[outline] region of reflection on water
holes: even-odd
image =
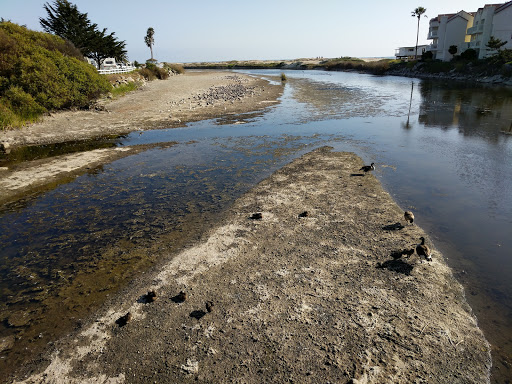
[[[420,106],[420,112],[419,121],[426,126],[445,128],[456,127],[462,134],[470,136],[483,136],[486,140],[501,141],[505,138],[500,133],[510,133],[512,126],[512,107],[511,90],[506,88],[495,90],[482,87],[479,91],[459,84],[440,85],[433,81],[423,81],[420,90],[422,97],[422,102]]]
[[[121,139],[121,145],[176,141],[182,144],[163,149],[154,149],[104,166],[101,172],[85,175],[42,196],[21,209],[3,212],[0,221],[0,240],[3,246],[0,256],[0,319],[0,336],[5,342],[0,353],[0,369],[4,372],[27,356],[26,347],[35,352],[65,330],[77,325],[81,317],[140,271],[156,263],[189,242],[196,241],[203,231],[215,223],[225,208],[257,182],[294,158],[321,145],[332,145],[335,149],[355,151],[367,162],[377,162],[376,174],[402,207],[414,210],[419,224],[427,230],[467,289],[468,297],[487,335],[495,347],[495,377],[511,377],[510,370],[504,361],[512,356],[512,262],[509,250],[512,246],[512,149],[511,136],[505,133],[512,122],[512,94],[509,90],[453,85],[394,77],[380,77],[349,73],[286,71],[288,80],[282,102],[265,113],[247,114],[191,124],[187,127],[129,135]],[[281,71],[249,71],[278,80]]]

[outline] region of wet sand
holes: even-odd
[[[373,175],[359,176],[361,159],[350,153],[335,153],[326,147],[304,155],[275,173],[238,200],[221,221],[196,244],[177,253],[167,255],[167,261],[137,279],[122,293],[109,300],[101,310],[84,322],[81,329],[57,342],[48,354],[36,363],[19,383],[86,382],[131,383],[176,382],[260,382],[419,383],[489,383],[490,349],[465,299],[462,287],[453,277],[443,258],[420,227],[404,223],[403,213]],[[398,259],[395,252],[413,248],[421,235],[433,249],[432,262],[421,261],[416,254]],[[156,300],[149,299],[148,292],[156,292]],[[129,312],[128,322],[121,320]]]

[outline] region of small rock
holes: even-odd
[[[189,374],[193,374],[198,373],[199,369],[199,365],[198,361],[190,359],[187,359],[187,360],[186,364],[181,365],[181,369],[187,373]]]
[[[15,342],[15,338],[12,334],[11,336],[3,337],[5,338],[0,339],[0,352],[11,349],[13,346]]]
[[[9,143],[7,142],[2,142],[4,143],[0,143],[0,152],[2,152],[6,154],[9,154],[11,150],[11,147]]]
[[[17,312],[10,315],[7,320],[7,324],[11,327],[22,327],[28,324],[31,320],[27,312]]]

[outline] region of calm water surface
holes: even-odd
[[[402,208],[414,210],[419,225],[430,234],[435,246],[443,252],[455,274],[466,288],[466,295],[494,349],[494,382],[505,382],[512,377],[512,146],[512,90],[348,73],[313,71],[285,71],[288,80],[282,102],[264,112],[190,124],[186,128],[152,131],[104,141],[97,146],[124,145],[177,141],[174,147],[151,150],[114,162],[52,190],[3,209],[0,222],[0,276],[1,316],[0,337],[14,345],[0,353],[0,369],[8,373],[13,362],[21,361],[50,342],[64,330],[76,325],[85,308],[93,308],[137,272],[155,263],[166,253],[197,239],[235,199],[269,174],[300,155],[320,146],[331,145],[337,150],[356,152],[367,163],[374,162],[378,165],[375,173]],[[252,74],[277,80],[282,71],[247,71]],[[53,152],[46,147],[24,151],[32,158]],[[0,161],[23,161],[19,154]],[[57,316],[69,319],[54,325]],[[75,142],[69,151],[78,150]]]

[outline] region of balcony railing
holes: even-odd
[[[478,26],[474,26],[467,29],[467,34],[469,35],[473,34],[482,33],[483,31],[483,25],[476,25]]]

